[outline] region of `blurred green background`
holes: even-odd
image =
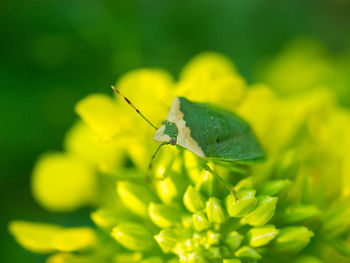
[[[266,79],[260,75],[291,42],[302,37],[307,37],[319,45],[316,55],[331,62],[330,66],[343,78],[332,80],[341,105],[349,107],[350,73],[350,0],[294,0],[288,1],[266,0],[225,0],[159,1],[145,0],[139,1],[77,0],[73,1],[31,0],[2,0],[0,4],[0,85],[1,89],[0,104],[1,121],[0,128],[1,167],[0,193],[1,207],[0,218],[1,262],[44,262],[44,257],[33,254],[21,248],[7,232],[7,222],[12,219],[21,219],[59,223],[65,225],[77,225],[88,224],[88,209],[69,214],[53,214],[38,206],[30,195],[30,176],[33,165],[39,154],[51,149],[60,151],[63,136],[76,117],[73,108],[74,104],[85,95],[95,92],[111,93],[109,86],[125,72],[140,67],[162,67],[177,76],[181,68],[189,59],[203,51],[212,50],[225,54],[234,61],[239,71],[249,84]]]

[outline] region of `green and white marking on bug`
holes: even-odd
[[[155,133],[153,137],[155,141],[162,142],[168,142],[173,145],[177,144],[201,157],[226,161],[239,161],[259,159],[263,157],[264,154],[259,144],[247,123],[233,113],[207,104],[202,103],[192,102],[182,97],[176,97],[173,101],[167,120],[163,124]]]
[[[214,160],[232,162],[257,160],[264,158],[264,152],[248,124],[236,114],[218,107],[203,103],[193,102],[183,97],[175,97],[173,101],[166,122],[165,120],[159,129],[146,118],[142,114],[134,105],[113,86],[112,89],[122,96],[152,127],[156,129],[153,139],[159,142],[163,142],[152,157],[149,169],[151,169],[153,160],[161,146],[169,144],[180,146],[190,151],[205,160]],[[228,183],[219,176],[204,163],[203,168],[216,175],[227,185]],[[231,190],[233,186],[228,186]]]

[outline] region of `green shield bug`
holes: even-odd
[[[159,128],[152,124],[132,103],[113,86],[113,90],[124,98],[126,102],[136,110],[156,131],[152,139],[161,143],[152,157],[149,167],[149,171],[152,167],[152,162],[161,146],[166,145],[177,145],[190,151],[199,157],[203,162],[203,168],[219,178],[237,197],[233,187],[207,165],[205,161],[212,160],[231,162],[237,162],[257,160],[264,158],[264,152],[261,147],[250,127],[245,121],[235,114],[227,110],[204,103],[193,102],[183,97],[175,97],[173,101],[167,118]]]

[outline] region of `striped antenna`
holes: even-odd
[[[132,107],[133,107],[138,114],[146,121],[155,129],[157,130],[158,128],[149,121],[135,106],[130,102],[128,98],[127,98],[117,89],[112,85],[111,88],[118,94],[123,97],[126,102]]]

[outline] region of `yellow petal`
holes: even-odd
[[[348,149],[350,148],[350,125],[348,124],[346,128],[347,134],[345,137],[345,143],[347,151],[346,152],[344,158],[343,178],[343,183],[342,181],[343,186],[342,193],[343,191],[343,195],[345,198],[349,198],[350,196],[350,153]]]
[[[234,67],[230,60],[224,56],[216,53],[210,52],[212,53],[205,53],[198,56],[188,63],[181,74],[180,82],[178,84],[176,94],[178,96],[183,96],[194,101],[205,102],[213,104],[220,104],[220,106],[229,109],[233,109],[234,106],[242,100],[245,93],[245,81],[235,72]]]
[[[83,159],[92,164],[95,164],[102,171],[107,172],[113,170],[118,167],[120,167],[124,156],[122,147],[112,144],[102,143],[96,135],[91,131],[87,125],[81,122],[77,122],[68,132],[65,138],[64,144],[65,148],[68,152],[77,156]]]
[[[94,200],[96,192],[95,188],[97,184],[96,179],[97,179],[92,168],[85,162],[75,157],[58,153],[52,153],[42,156],[36,163],[33,173],[31,184],[33,194],[37,201],[48,210],[57,211],[71,211],[85,205],[90,204]]]
[[[245,83],[243,79],[239,76],[235,75],[228,75],[226,76],[222,76],[213,80],[194,81],[190,80],[182,81],[177,85],[177,89],[176,96],[181,96],[185,97],[190,100],[194,101],[210,103],[231,110],[233,110],[237,104],[238,104],[243,100],[246,90]]]
[[[138,69],[130,72],[124,75],[117,83],[117,87],[143,114],[147,118],[155,125],[159,126],[162,121],[166,119],[173,97],[172,93],[173,91],[173,79],[170,74],[163,70],[155,69]],[[134,124],[140,127],[145,127],[153,133],[153,129],[148,126],[128,104],[117,95],[120,102],[120,106],[123,108],[123,112],[129,117],[134,118],[135,122]]]
[[[51,242],[54,236],[60,231],[61,231],[61,227],[54,225],[36,223],[32,223],[21,221],[14,221],[9,224],[9,230],[14,236],[18,243],[19,243],[25,248],[31,251],[38,253],[49,253],[54,251],[51,245]]]
[[[93,94],[86,97],[78,102],[75,108],[76,111],[82,119],[96,134],[100,136],[104,139],[110,139],[118,134],[123,133],[130,124],[123,111],[119,109],[115,101],[112,97],[102,94]]]
[[[95,234],[93,230],[87,227],[75,227],[77,228],[65,229],[57,233],[51,243],[54,248],[59,251],[69,252],[71,251],[75,251],[90,247],[94,244],[96,243],[96,238]]]
[[[299,39],[292,42],[284,48],[281,54],[274,59],[271,64],[266,67],[266,63],[261,71],[265,71],[265,75],[264,82],[269,84],[274,88],[286,93],[288,93],[315,88],[326,85],[333,85],[334,79],[337,77],[335,69],[328,57],[324,48],[320,44],[313,40],[307,39]]]
[[[145,174],[146,176],[147,169],[151,159],[151,156],[154,152],[157,145],[153,140],[151,135],[148,137],[143,137],[141,134],[141,138],[137,138],[137,136],[131,136],[123,141],[126,150],[130,158],[136,166],[138,166]]]
[[[20,221],[14,221],[9,224],[9,230],[11,233],[20,244],[27,249],[33,252],[40,253],[48,253],[56,251],[63,251],[67,252],[80,250],[88,248],[92,246],[96,243],[96,237],[94,231],[87,227],[65,228],[57,225],[49,224]]]
[[[195,57],[189,62],[187,64],[183,69],[180,75],[180,81],[191,79],[192,80],[199,80],[203,81],[205,80],[210,80],[221,77],[227,75],[235,74],[235,68],[232,62],[225,56],[219,53],[213,52],[205,52]]]

